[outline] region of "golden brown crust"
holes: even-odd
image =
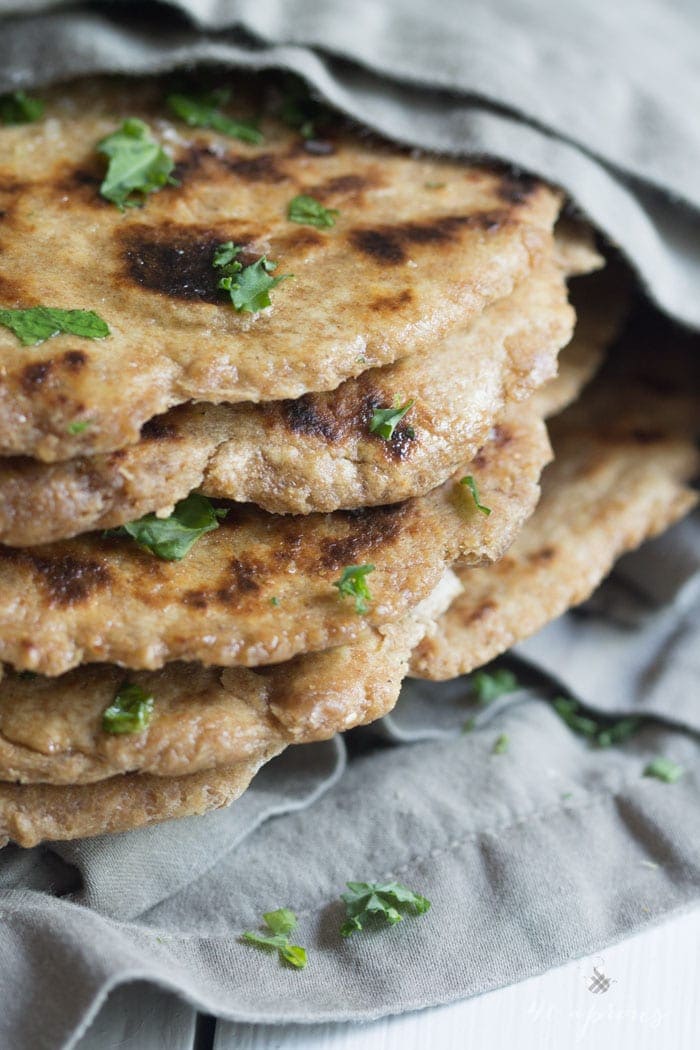
[[[129,674],[128,681],[139,685],[154,698],[153,716],[146,731],[116,736],[102,731],[102,716],[127,676],[124,671],[110,664],[78,668],[56,679],[7,673],[0,685],[0,780],[62,784],[87,783],[134,771],[170,777],[248,761],[264,749],[330,738],[334,734],[382,716],[393,707],[408,667],[411,651],[461,588],[450,572],[427,601],[397,623],[379,630],[369,629],[357,643],[312,654],[256,671],[243,668],[206,668],[193,664],[171,664],[158,672]]]
[[[202,537],[181,562],[166,562],[141,549],[129,538],[105,538],[96,533],[56,544],[30,548],[0,548],[0,659],[14,666],[56,676],[80,663],[109,662],[150,670],[176,659],[226,666],[257,666],[356,640],[365,628],[397,621],[431,592],[449,565],[458,558],[477,565],[499,558],[537,502],[539,474],[551,455],[545,429],[526,402],[509,410],[476,457],[431,494],[393,506],[307,517],[273,516],[250,506],[232,505],[219,529]],[[346,565],[366,563],[376,566],[370,578],[372,601],[367,613],[359,616],[351,599],[341,600],[334,585]],[[478,513],[467,491],[454,483],[466,473],[474,476],[491,516]]]
[[[209,770],[188,776],[167,778],[135,774],[128,774],[85,785],[37,785],[0,784],[0,846],[9,840],[28,848],[48,840],[67,840],[129,830],[172,819],[201,814],[228,805],[242,794],[260,767],[282,749],[271,747],[250,760],[227,768]]]
[[[0,461],[0,541],[22,547],[48,542],[95,529],[113,527],[170,506],[196,488],[207,495],[256,504],[274,513],[303,513],[395,503],[431,491],[477,451],[506,402],[522,400],[555,372],[557,352],[572,336],[574,313],[568,304],[563,274],[548,263],[524,280],[510,296],[491,305],[469,327],[446,336],[431,351],[380,369],[371,369],[331,393],[307,395],[297,400],[254,405],[187,405],[149,422],[139,443],[113,453],[48,464],[24,459]],[[409,398],[416,402],[388,442],[368,429],[374,408],[406,403]]]
[[[309,391],[330,389],[362,371],[425,351],[450,328],[470,321],[489,303],[506,295],[551,251],[551,229],[562,199],[560,194],[531,179],[517,193],[507,192],[507,175],[454,161],[425,158],[338,130],[329,156],[313,156],[304,151],[299,136],[271,119],[264,119],[265,143],[256,147],[168,119],[161,82],[133,80],[126,82],[87,81],[47,93],[47,117],[35,124],[0,130],[0,252],[4,258],[0,305],[14,308],[38,305],[96,310],[111,326],[112,336],[96,343],[63,334],[35,348],[23,347],[7,329],[0,327],[0,453],[29,454],[48,461],[115,449],[137,441],[143,422],[183,401],[239,402],[296,398]],[[145,206],[122,213],[98,194],[104,166],[94,146],[126,117],[143,117],[176,158],[179,183],[150,196]],[[217,244],[231,240],[244,246],[248,262],[264,253],[293,277],[274,290],[272,307],[256,315],[236,313],[217,287],[211,260]],[[340,210],[336,227],[324,232],[286,220],[288,201],[303,191]],[[80,435],[68,429],[77,418],[91,423]]]

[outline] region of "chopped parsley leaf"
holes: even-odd
[[[648,763],[644,771],[644,775],[654,777],[666,783],[674,783],[683,775],[685,771],[683,767],[677,764],[667,757],[662,756],[658,756]]]
[[[274,596],[270,598],[270,605],[274,607],[279,607],[280,603],[280,601],[279,597],[275,596]]]
[[[492,752],[495,755],[506,753],[508,751],[509,743],[509,737],[505,734],[500,734],[493,745]]]
[[[62,333],[72,334],[83,338],[100,339],[110,335],[110,328],[95,312],[80,310],[65,310],[57,308],[39,306],[25,309],[10,309],[0,308],[0,325],[9,328],[25,346],[37,345]]]
[[[260,933],[249,931],[243,933],[243,940],[265,949],[277,950],[281,959],[297,969],[303,969],[307,964],[307,950],[301,946],[289,944],[288,934],[297,927],[296,915],[289,909],[281,908],[263,915],[264,922],[270,933]]]
[[[362,615],[368,612],[371,595],[366,578],[368,574],[374,571],[375,567],[371,564],[346,566],[339,580],[335,581],[333,585],[338,589],[339,597],[355,597],[355,612]]]
[[[486,706],[501,696],[516,691],[521,687],[514,673],[502,667],[491,672],[479,671],[472,676],[470,684],[472,691],[480,705]]]
[[[78,435],[86,431],[90,425],[90,420],[77,420],[69,424],[68,431],[71,435]]]
[[[231,137],[254,144],[262,143],[264,137],[257,127],[249,122],[236,120],[223,113],[220,108],[229,101],[231,91],[220,89],[203,95],[193,96],[176,93],[170,94],[166,101],[171,110],[190,127],[199,127],[211,129]]]
[[[369,921],[383,920],[390,925],[395,925],[407,915],[419,915],[424,913],[430,908],[430,902],[424,897],[417,894],[398,882],[379,883],[373,882],[347,882],[348,891],[340,896],[346,906],[346,920],[340,928],[340,935],[347,938],[357,931],[361,931]]]
[[[177,185],[177,181],[171,175],[175,165],[172,156],[151,136],[149,126],[136,117],[125,120],[119,129],[97,143],[97,151],[109,159],[108,170],[100,188],[101,195],[118,206],[122,211],[126,208],[140,205],[144,201],[131,197],[135,193],[143,197],[159,190],[167,184]]]
[[[236,260],[236,256],[241,252],[242,248],[230,241],[221,244],[216,248],[212,265],[216,268],[226,269],[230,266],[234,266],[238,268],[233,272],[240,272],[243,267],[241,263]]]
[[[475,505],[478,511],[487,516],[491,514],[492,510],[481,503],[478,488],[475,480],[472,475],[467,475],[460,479],[459,484],[469,490],[473,499]]]
[[[44,103],[40,100],[27,95],[24,91],[20,90],[0,96],[0,123],[7,125],[16,125],[36,122],[44,113]]]
[[[402,406],[398,397],[393,407],[384,409],[380,408],[374,409],[369,426],[370,433],[376,433],[380,437],[387,441],[391,440],[397,426],[415,403],[415,399],[411,399]]]
[[[607,747],[624,742],[637,731],[641,724],[641,719],[634,717],[628,717],[613,721],[606,721],[600,722],[580,712],[581,705],[575,700],[569,698],[559,697],[552,702],[555,710],[570,729],[577,734],[585,736],[594,743],[601,747]]]
[[[214,255],[213,266],[222,271],[223,276],[218,280],[217,288],[229,292],[232,304],[237,311],[255,313],[271,305],[269,292],[284,280],[294,276],[290,273],[271,278],[270,273],[276,269],[277,263],[269,261],[264,255],[252,264],[244,265],[237,258],[243,248],[231,242],[227,242],[218,246]]]
[[[287,212],[287,218],[291,221],[299,224],[312,226],[321,229],[334,227],[337,216],[341,213],[336,209],[328,209],[312,196],[302,194],[295,197],[290,201]]]
[[[152,695],[146,692],[139,686],[135,684],[123,684],[108,708],[103,712],[102,727],[104,732],[112,734],[129,734],[142,732],[148,727],[153,713],[154,705],[154,699]]]
[[[219,528],[219,521],[227,515],[227,509],[215,509],[209,499],[197,493],[193,493],[176,504],[170,516],[161,519],[151,512],[138,520],[107,531],[105,535],[118,536],[128,536],[135,540],[137,544],[164,560],[182,560],[197,540],[207,533]]]

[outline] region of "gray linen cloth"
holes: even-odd
[[[601,947],[698,900],[700,887],[700,522],[696,516],[624,561],[590,603],[521,644],[509,658],[523,688],[485,709],[474,708],[467,679],[438,686],[409,681],[395,712],[381,724],[332,742],[289,750],[260,774],[247,794],[228,810],[128,834],[25,851],[10,846],[0,856],[0,1046],[20,1050],[66,1050],[75,1044],[112,990],[135,980],[160,986],[221,1017],[259,1022],[364,1019],[447,1001],[514,981]],[[427,4],[414,0],[338,3],[310,0],[183,0],[169,5],[0,2],[0,92],[91,72],[157,72],[203,61],[249,68],[282,67],[304,74],[331,103],[397,140],[445,152],[497,157],[563,184],[581,210],[627,255],[657,303],[682,322],[700,328],[700,193],[696,176],[700,154],[699,23],[691,4],[582,2],[526,4],[513,1]],[[340,894],[347,879],[400,879],[433,901],[430,912],[394,927],[340,940]],[[548,701],[563,692],[604,713],[644,712],[655,719],[621,748],[594,750],[564,726]],[[308,969],[295,973],[240,940],[242,930],[258,927],[263,910],[291,906],[301,919],[297,939],[309,949]],[[641,775],[650,757],[664,753],[686,767],[680,781],[668,785]],[[506,754],[491,753],[502,733],[510,740]],[[476,712],[476,729],[465,735],[460,728]]]

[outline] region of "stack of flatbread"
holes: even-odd
[[[688,483],[697,469],[697,359],[668,331],[632,330],[593,379],[623,320],[627,298],[621,274],[609,272],[583,226],[561,219],[562,193],[540,182],[493,167],[409,153],[326,115],[317,126],[300,104],[260,109],[260,87],[209,100],[209,127],[201,112],[167,105],[164,83],[94,81],[47,93],[41,120],[0,129],[0,655],[0,838],[24,845],[127,829],[224,805],[239,796],[259,768],[288,745],[324,739],[389,712],[407,674],[439,680],[471,671],[589,595],[619,555],[674,522],[695,502]],[[175,164],[133,207],[105,196],[107,151],[96,148],[126,123]],[[96,339],[56,311],[88,311],[105,325]],[[237,304],[256,281],[265,288],[254,309]],[[26,317],[45,325],[27,338]]]

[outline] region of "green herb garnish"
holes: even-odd
[[[280,601],[279,597],[275,596],[274,596],[270,598],[270,605],[273,607],[279,607],[280,603]]]
[[[445,182],[433,181],[429,181],[424,184],[425,188],[431,190],[435,190],[444,188],[447,184]]]
[[[271,934],[263,934],[251,931],[244,932],[242,936],[245,941],[266,949],[278,950],[280,959],[286,962],[296,969],[303,969],[307,964],[307,953],[305,948],[290,944],[288,934],[297,927],[297,919],[295,913],[288,909],[283,908],[263,914],[264,922]]]
[[[571,730],[580,735],[585,736],[602,748],[623,742],[636,732],[641,724],[641,719],[634,717],[628,717],[613,721],[598,721],[591,717],[581,713],[581,705],[574,699],[559,697],[552,702],[555,710]]]
[[[138,520],[107,531],[105,535],[116,536],[128,536],[135,540],[140,547],[144,548],[163,560],[182,560],[198,539],[219,527],[219,521],[226,517],[228,510],[214,508],[209,499],[197,493],[193,493],[176,504],[172,513],[167,518],[160,518],[151,512]]]
[[[333,586],[337,588],[340,597],[355,597],[355,610],[360,616],[368,612],[371,596],[366,578],[368,574],[374,571],[375,567],[371,564],[346,566],[339,580],[334,582]]]
[[[493,745],[492,752],[495,755],[503,754],[508,751],[509,743],[509,737],[505,734],[500,734]]]
[[[40,100],[27,95],[24,91],[20,90],[0,96],[0,122],[6,125],[17,125],[35,122],[44,114],[44,103]]]
[[[471,690],[480,705],[486,706],[501,696],[518,690],[520,685],[514,673],[506,669],[497,669],[492,672],[478,671],[472,677],[470,683]]]
[[[269,275],[277,268],[277,263],[269,261],[264,255],[255,262],[244,266],[237,257],[243,249],[232,242],[227,242],[218,246],[214,255],[213,266],[222,271],[223,275],[218,281],[217,288],[229,292],[233,306],[239,312],[257,312],[271,305],[269,292],[292,274],[285,274],[274,278]]]
[[[41,306],[24,309],[10,309],[0,308],[0,325],[9,328],[25,346],[37,345],[62,333],[70,334],[89,339],[99,339],[110,335],[110,328],[95,312],[80,310],[66,310]]]
[[[176,93],[169,95],[166,101],[171,110],[189,126],[207,128],[237,139],[254,144],[260,144],[265,136],[251,123],[234,119],[223,113],[220,107],[229,102],[230,92],[226,89],[219,89],[203,95],[193,96]]]
[[[151,136],[149,126],[136,117],[125,120],[119,129],[97,143],[97,151],[109,158],[108,170],[100,188],[101,195],[116,204],[121,210],[141,204],[142,200],[132,200],[132,194],[139,194],[143,197],[159,190],[167,184],[178,185],[177,181],[171,175],[175,165],[173,157]]]
[[[348,891],[340,896],[346,906],[346,920],[340,928],[341,936],[348,937],[357,931],[363,930],[365,924],[371,920],[383,920],[390,925],[395,925],[407,915],[417,915],[425,913],[430,908],[430,901],[397,882],[380,883],[362,882],[347,882]]]
[[[666,783],[674,783],[683,775],[685,771],[683,767],[677,764],[667,757],[662,756],[658,756],[648,763],[644,770],[644,775],[654,777]]]
[[[370,433],[375,433],[386,441],[391,440],[395,430],[399,423],[415,403],[415,399],[411,399],[402,406],[398,397],[393,407],[384,409],[379,408],[373,410],[372,417],[369,426]]]
[[[297,196],[290,201],[286,217],[291,221],[300,224],[312,226],[320,229],[334,227],[337,216],[341,213],[336,209],[328,209],[312,196],[302,195]]]
[[[148,727],[153,713],[154,705],[154,699],[152,695],[146,692],[139,686],[135,684],[124,684],[119,690],[111,704],[103,713],[102,724],[103,731],[112,734],[129,734],[142,732]]]
[[[459,484],[465,487],[470,492],[477,510],[487,516],[491,514],[491,508],[487,507],[481,503],[478,488],[475,480],[472,475],[467,475],[460,479]]]
[[[67,431],[72,435],[79,435],[86,431],[90,425],[90,420],[76,420],[68,425]]]

